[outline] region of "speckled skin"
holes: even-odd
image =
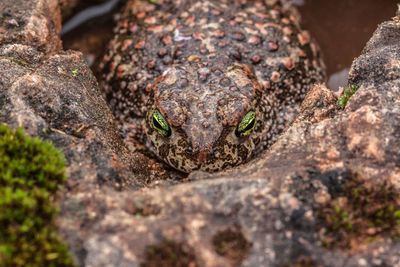
[[[276,138],[293,118],[302,100],[312,84],[322,82],[324,78],[324,68],[320,58],[318,48],[310,39],[309,33],[300,29],[298,13],[291,7],[283,5],[278,1],[244,0],[215,0],[211,1],[171,0],[145,1],[133,0],[128,2],[123,12],[119,15],[115,38],[111,42],[107,53],[102,64],[106,96],[114,113],[119,120],[127,141],[140,140],[161,159],[178,170],[189,172],[193,170],[216,171],[247,161],[272,144]],[[237,137],[234,130],[248,111],[256,112],[256,127],[248,137]],[[166,138],[151,128],[152,112],[157,109],[166,118],[172,130],[172,135]]]

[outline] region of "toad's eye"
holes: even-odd
[[[256,115],[254,111],[250,111],[245,115],[237,127],[236,131],[235,133],[237,137],[243,137],[247,136],[252,132],[256,125]]]
[[[158,132],[161,135],[165,137],[167,137],[171,136],[171,129],[166,120],[161,113],[157,110],[155,110],[152,115],[150,123],[152,128]]]

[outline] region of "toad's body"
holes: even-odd
[[[300,29],[298,17],[291,7],[282,7],[279,1],[221,0],[196,1],[186,0],[169,0],[145,1],[133,0],[128,2],[118,21],[116,36],[110,43],[110,49],[104,59],[103,65],[106,95],[114,113],[120,121],[128,141],[133,137],[143,141],[158,157],[177,169],[187,172],[197,169],[215,171],[244,162],[273,143],[276,137],[293,117],[310,86],[323,80],[323,69],[316,46],[310,39],[308,33]]]

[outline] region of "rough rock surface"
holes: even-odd
[[[70,164],[71,183],[76,180],[90,178],[100,183],[109,182],[118,187],[129,182],[131,186],[148,182],[153,178],[166,177],[165,172],[155,161],[138,153],[129,153],[122,143],[114,124],[114,119],[99,92],[96,80],[82,58],[81,53],[70,51],[65,52],[61,50],[58,34],[59,26],[53,34],[49,43],[42,33],[49,33],[54,21],[59,19],[59,10],[55,9],[53,13],[55,17],[46,17],[47,22],[35,26],[44,28],[37,29],[32,26],[23,26],[19,28],[7,30],[7,34],[1,35],[0,44],[0,120],[15,127],[20,126],[24,127],[30,134],[53,140],[55,144],[63,149]],[[19,1],[7,1],[0,4],[6,8],[9,20],[17,20],[20,15],[22,21],[36,21],[38,14],[48,14],[48,6],[56,6],[54,1],[29,1],[32,9],[20,10],[21,6]],[[40,37],[33,37],[32,33],[41,32]]]
[[[22,0],[18,0],[10,1],[6,0],[0,2],[0,44],[26,44],[48,53],[61,49],[61,42],[58,35],[61,27],[61,18],[57,1],[43,0],[28,1]]]
[[[349,83],[360,87],[344,110],[337,109],[337,97],[323,86],[316,86],[304,101],[301,115],[271,148],[256,160],[237,168],[218,174],[193,173],[180,184],[158,183],[154,179],[162,181],[170,174],[154,161],[143,155],[130,152],[124,147],[114,127],[112,114],[99,94],[96,82],[78,52],[60,52],[56,35],[48,35],[53,42],[33,38],[30,32],[51,32],[51,23],[39,23],[36,28],[23,24],[15,29],[0,19],[0,120],[15,126],[23,126],[31,134],[50,139],[65,152],[69,165],[70,180],[61,197],[62,216],[59,221],[60,228],[80,266],[316,266],[400,266],[400,77],[400,17],[381,25],[359,58],[353,63]],[[58,1],[31,0],[32,10],[18,9],[25,21],[30,21]],[[5,0],[0,3],[1,9],[17,10],[19,0]],[[48,22],[58,18],[46,18]]]

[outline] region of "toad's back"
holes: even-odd
[[[115,38],[111,41],[109,51],[104,59],[103,66],[106,95],[114,113],[122,123],[130,136],[143,134],[149,109],[158,109],[177,133],[181,129],[187,146],[194,148],[203,144],[209,147],[217,146],[216,141],[225,129],[239,122],[232,119],[221,118],[221,114],[229,114],[237,120],[251,109],[270,114],[260,116],[265,120],[275,120],[262,131],[265,136],[252,145],[252,150],[270,144],[294,114],[309,88],[313,84],[323,80],[323,65],[320,60],[317,46],[311,41],[308,32],[300,30],[298,14],[291,7],[282,5],[280,1],[220,0],[207,1],[175,0],[140,1],[134,0],[128,2],[118,21]],[[204,136],[198,140],[192,135],[202,127],[189,127],[198,124],[213,126],[221,124],[212,131],[218,133],[214,140],[207,140]],[[190,171],[192,167],[186,169],[161,155],[157,141],[151,140],[157,154],[167,162],[179,169]],[[234,165],[249,158],[251,153],[246,153],[245,159],[237,160],[230,151],[231,158],[235,158],[229,165]],[[261,105],[262,103],[270,107],[259,109],[250,105]],[[240,75],[232,69],[239,65],[242,71]],[[168,86],[154,86],[167,80]],[[193,168],[202,168],[200,164],[192,163]],[[205,116],[204,111],[218,114]],[[169,149],[173,149],[176,142],[170,143]],[[181,157],[191,157],[190,151]],[[232,105],[220,103],[224,102],[237,102]],[[262,102],[256,102],[256,98],[263,98]],[[200,155],[191,155],[196,159]]]

